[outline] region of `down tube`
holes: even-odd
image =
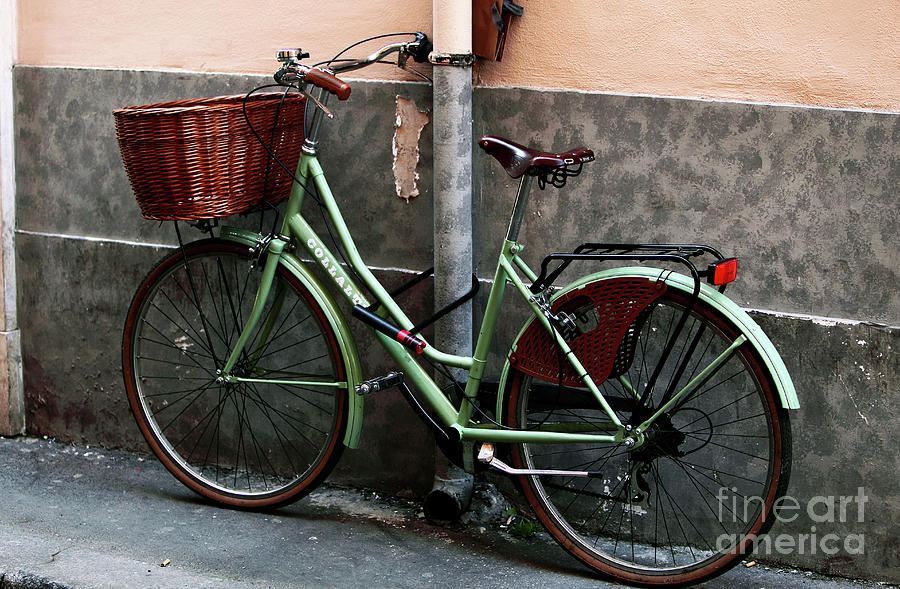
[[[436,413],[441,424],[448,427],[457,422],[457,411],[422,367],[412,359],[408,350],[399,343],[380,333],[374,332],[379,342],[393,358],[398,367],[424,397],[425,404]],[[294,234],[307,249],[314,260],[331,278],[345,297],[351,304],[366,306],[369,302],[343,268],[324,245],[315,233],[298,213],[288,220]]]
[[[413,328],[413,324],[371,272],[362,260],[325,178],[321,167],[316,159],[309,159],[307,163],[307,169],[316,186],[328,215],[337,233],[338,238],[348,258],[350,264],[364,284],[387,311],[391,318],[402,329],[409,330]],[[449,366],[470,370],[473,364],[471,356],[460,356],[442,352],[432,346],[428,346],[424,352],[430,360]],[[321,242],[305,221],[296,214],[289,220],[293,229],[298,223],[307,227],[309,233],[321,246]]]

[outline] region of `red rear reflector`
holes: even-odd
[[[737,258],[728,258],[709,265],[707,278],[709,283],[716,285],[723,285],[731,282],[736,279],[737,271]]]

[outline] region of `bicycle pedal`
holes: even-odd
[[[368,380],[361,383],[355,387],[355,392],[359,395],[365,395],[370,394],[404,384],[404,376],[402,372],[392,372],[384,376]]]

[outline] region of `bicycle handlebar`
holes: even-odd
[[[300,64],[298,60],[309,56],[298,49],[278,51],[277,58],[285,64],[274,75],[275,81],[282,85],[291,85],[298,82],[312,84],[333,94],[342,101],[350,97],[351,86],[333,74],[325,70]],[[427,62],[433,46],[424,33],[416,32],[414,41],[394,43],[384,46],[364,59],[327,65],[332,71],[339,73],[357,70],[379,62],[392,53],[399,53],[398,66],[403,67],[408,57],[419,63]]]
[[[334,65],[333,69],[337,72],[352,71],[379,62],[392,53],[396,52],[400,54],[400,66],[405,62],[406,57],[412,57],[415,62],[422,63],[427,62],[433,47],[426,34],[416,31],[414,41],[388,44],[363,59]]]
[[[339,100],[345,100],[349,98],[352,89],[347,83],[330,73],[323,70],[295,63],[287,63],[274,74],[274,79],[278,84],[290,86],[297,82],[311,84],[323,89],[337,96]]]
[[[343,101],[348,99],[351,93],[351,87],[345,82],[334,75],[325,71],[315,68],[310,68],[305,72],[304,81],[324,89],[337,96],[339,100]]]

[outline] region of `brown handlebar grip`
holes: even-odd
[[[343,101],[348,99],[351,93],[351,87],[345,82],[331,74],[315,68],[310,68],[305,75],[305,82],[309,83],[322,88],[336,95],[339,100]]]

